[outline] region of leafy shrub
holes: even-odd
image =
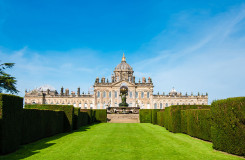
[[[187,135],[187,123],[186,110],[181,110],[181,131],[182,133],[186,133]]]
[[[107,121],[107,110],[105,109],[96,109],[94,110],[93,110],[96,123],[97,122],[101,122],[106,123]]]
[[[157,124],[157,112],[161,111],[159,110],[161,109],[152,109],[151,114],[152,112],[152,118],[151,123],[153,124]]]
[[[88,124],[90,124],[94,123],[95,119],[94,112],[92,109],[81,109],[80,112],[86,112],[88,116]]]
[[[139,114],[140,119],[140,123],[151,123],[152,121],[152,109],[140,109]]]
[[[160,110],[162,111],[157,112],[157,124],[160,126],[164,126],[163,123],[164,118],[163,120],[164,113],[164,110]]]
[[[34,104],[36,105],[25,105],[25,108],[28,109],[36,109],[43,110],[43,109],[47,110],[51,110],[56,111],[54,110],[60,111],[64,111],[65,115],[64,120],[64,130],[65,132],[69,132],[72,131],[73,126],[74,108],[72,105],[40,105]]]
[[[184,119],[186,118],[187,134],[191,136],[199,138],[204,140],[211,141],[211,124],[210,109],[191,109],[189,110],[185,110],[185,115],[186,117]],[[182,110],[181,113],[183,113]],[[183,128],[182,125],[181,127]],[[183,119],[182,120],[183,122]]]
[[[181,110],[194,109],[208,109],[211,107],[208,105],[175,105],[171,106],[166,108],[170,108],[165,112],[166,124],[168,130],[175,133],[180,133],[181,131]],[[166,109],[165,107],[165,111],[166,111]]]
[[[22,118],[21,131],[22,131],[21,136],[21,144],[26,144],[43,138],[52,136],[56,134],[61,133],[63,132],[63,128],[64,112],[62,111],[41,110],[36,109],[24,109],[22,114],[23,120]]]
[[[211,133],[213,145],[213,148],[219,150],[234,154],[245,156],[245,97],[237,97],[235,98],[230,98],[223,100],[214,101],[211,105],[211,112],[212,122]]]
[[[14,151],[19,147],[21,139],[21,115],[23,108],[23,98],[21,97],[16,96],[7,94],[0,94],[0,117],[1,121],[0,138],[0,154],[5,154]]]

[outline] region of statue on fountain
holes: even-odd
[[[119,107],[128,107],[128,104],[126,102],[126,97],[128,94],[128,87],[126,86],[121,86],[120,89],[120,94],[122,102],[122,103],[119,104]]]

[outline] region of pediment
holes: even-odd
[[[124,81],[114,82],[116,83],[112,84],[112,87],[120,87],[123,82],[125,84],[129,87],[135,87],[135,84],[127,81],[122,80]]]

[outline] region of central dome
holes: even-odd
[[[118,66],[114,69],[117,70],[131,71],[133,70],[131,66],[127,63],[126,64],[126,59],[124,53],[123,56],[121,63],[117,65]]]

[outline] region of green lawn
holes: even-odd
[[[243,159],[238,157],[219,152],[212,149],[212,144],[207,142],[196,139],[184,134],[175,134],[171,133],[164,128],[156,125],[139,123],[135,124],[126,124],[104,123],[84,127],[77,131],[70,134],[62,134],[49,138],[44,139],[34,143],[22,146],[19,150],[6,156],[0,156],[0,159],[30,159],[35,160],[39,159],[46,160],[52,159],[53,160],[73,160],[77,159],[86,160],[131,160],[155,160],[159,159],[174,160],[179,159],[188,160],[186,159],[195,160],[195,159],[202,160],[208,160],[206,159],[215,160],[228,160]]]

